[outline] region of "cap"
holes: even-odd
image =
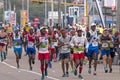
[[[40,30],[45,29],[47,29],[45,27],[41,27]]]
[[[93,23],[92,22],[91,26],[95,26],[97,24]]]

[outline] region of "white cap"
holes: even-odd
[[[93,23],[90,25],[93,26],[97,24]]]
[[[45,29],[44,25],[43,27],[40,27],[40,30]]]

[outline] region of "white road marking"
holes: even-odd
[[[18,69],[19,70],[18,72],[22,71],[25,72],[30,73],[41,76],[42,74],[36,72],[23,69]],[[13,66],[5,62],[0,62],[11,68],[16,69],[17,69],[15,66]],[[54,80],[61,80],[53,77],[47,76],[47,78]]]

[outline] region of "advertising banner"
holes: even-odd
[[[15,26],[16,22],[16,13],[13,11],[5,11],[4,14],[4,19],[5,23],[7,23],[14,24]]]
[[[13,11],[11,11],[10,19],[10,23],[16,25],[16,13]]]
[[[104,0],[104,6],[107,7],[111,7],[113,9],[111,10],[116,10],[116,0]]]

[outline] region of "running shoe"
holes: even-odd
[[[74,74],[76,77],[77,75],[77,69],[75,69]]]
[[[106,66],[104,69],[105,73],[109,72],[108,71],[108,68]]]
[[[44,78],[44,75],[42,75],[41,80],[44,80],[45,76]]]
[[[78,77],[79,78],[82,80],[84,80],[81,74],[79,74]]]
[[[62,77],[66,77],[66,76],[65,72],[62,76]]]
[[[69,73],[67,71],[65,75],[67,76],[65,77],[69,77]]]
[[[48,72],[49,71],[45,70],[45,76],[48,76]]]
[[[111,67],[109,73],[112,73],[112,69]]]
[[[89,68],[88,71],[89,74],[91,74],[91,68]]]
[[[96,71],[94,71],[93,75],[97,75]]]

